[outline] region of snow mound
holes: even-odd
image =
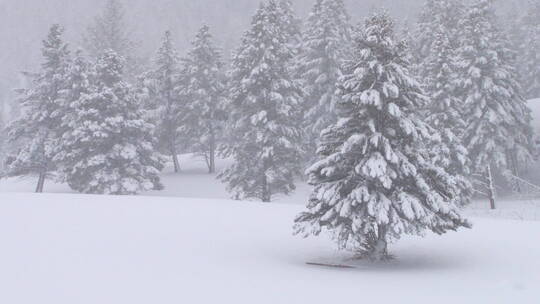
[[[207,200],[149,197],[119,197],[64,194],[41,194],[0,194],[0,238],[2,242],[0,253],[0,303],[80,304],[115,303],[145,304],[200,303],[274,304],[279,303],[355,303],[361,298],[364,302],[395,303],[535,303],[540,297],[540,247],[535,237],[540,235],[540,222],[493,220],[476,220],[474,229],[447,234],[441,237],[429,235],[426,239],[406,238],[390,248],[399,260],[383,265],[354,263],[346,259],[348,255],[336,252],[331,241],[324,237],[305,240],[290,235],[293,218],[303,207],[294,205],[249,203],[224,200]],[[355,269],[339,269],[310,266],[305,262],[330,262],[356,265]]]

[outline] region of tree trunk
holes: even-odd
[[[376,245],[373,252],[372,257],[373,258],[377,260],[386,260],[388,257],[388,245],[386,237],[387,235],[387,227],[383,225],[379,225],[378,230],[378,237]]]
[[[46,175],[44,172],[41,182],[40,193],[43,193],[44,191],[44,187],[46,179]]]
[[[39,175],[38,181],[36,189],[36,193],[42,193],[44,189],[44,185],[46,177],[46,174],[43,172],[42,171]]]
[[[41,175],[41,173],[38,178],[38,182],[37,183],[35,192],[38,193],[40,193],[41,177],[42,179]]]
[[[269,191],[267,178],[265,173],[263,173],[262,180],[262,202],[267,203],[271,202],[271,198],[270,191]]]
[[[171,143],[170,145],[170,149],[172,160],[173,158],[174,169],[175,173],[179,173],[181,169],[180,166],[176,149],[175,150],[174,144]]]
[[[272,161],[269,159],[264,159],[263,162],[262,183],[262,200],[265,204],[271,202],[272,195],[269,183],[268,182],[268,178],[266,174],[270,167]]]
[[[271,195],[268,183],[268,179],[266,173],[268,165],[267,166],[267,162],[265,159],[264,170],[262,173],[262,202],[267,203],[271,202]]]
[[[496,209],[496,205],[495,200],[496,195],[493,179],[492,172],[490,164],[487,168],[488,189],[488,193],[490,202],[490,206],[492,210],[495,210]]]
[[[216,136],[214,127],[212,123],[211,122],[208,124],[208,128],[210,137],[208,145],[208,154],[204,155],[208,157],[206,159],[209,171],[209,174],[212,174],[216,172],[215,158],[216,152]]]
[[[216,148],[215,145],[214,135],[212,134],[211,142],[210,142],[209,161],[209,173],[212,174],[216,172],[215,157]]]
[[[209,169],[209,173],[212,174],[216,172],[215,157],[215,148],[211,148],[210,152]]]
[[[516,153],[512,149],[511,156],[512,169],[514,176],[519,177],[520,177],[519,174],[520,172]],[[515,191],[516,189],[517,193],[521,193],[522,192],[521,187],[519,182],[515,182]]]
[[[180,166],[177,154],[173,154],[172,156],[174,165],[174,169],[175,173],[179,173],[181,169]]]

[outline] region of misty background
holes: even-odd
[[[10,103],[15,97],[13,90],[22,85],[21,71],[34,71],[39,67],[41,56],[41,43],[51,24],[58,23],[65,27],[65,36],[73,50],[82,46],[83,34],[96,15],[102,10],[106,0],[0,0],[0,37],[2,44],[0,48],[0,108],[4,108],[4,116],[8,111],[4,106]],[[259,5],[260,0],[125,0],[120,2],[126,7],[126,19],[134,40],[139,43],[137,57],[152,59],[165,30],[170,29],[177,47],[181,55],[185,53],[197,29],[204,23],[209,25],[219,45],[224,51],[224,59],[228,60],[231,52],[238,44],[243,32],[247,29],[252,16]],[[424,0],[346,0],[349,12],[355,24],[374,9],[385,7],[403,24],[414,23]],[[526,0],[498,0],[497,4],[501,12],[501,16],[509,16],[514,9],[525,4]],[[295,0],[297,14],[304,20],[315,1],[314,0]]]

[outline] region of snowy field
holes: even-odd
[[[193,156],[182,156],[183,172],[177,175],[167,171],[163,177],[167,190],[134,197],[95,196],[72,194],[65,185],[48,183],[44,195],[32,194],[34,179],[0,181],[0,303],[85,304],[106,303],[155,304],[178,303],[322,303],[368,301],[386,303],[540,303],[540,246],[537,241],[540,229],[540,213],[540,203],[536,201],[500,201],[500,210],[490,211],[486,202],[477,201],[467,211],[475,225],[473,229],[438,237],[430,234],[426,239],[407,237],[390,248],[398,259],[388,264],[366,264],[350,261],[350,254],[336,251],[333,242],[327,237],[304,239],[292,236],[293,217],[302,210],[310,188],[302,183],[295,195],[280,198],[273,204],[230,201],[223,185],[207,174],[203,161]],[[309,266],[305,262],[327,262],[354,265],[356,269],[340,269]]]
[[[303,240],[290,235],[293,216],[301,210],[301,206],[281,204],[258,204],[221,200],[145,197],[112,197],[54,194],[0,194],[0,237],[2,244],[0,255],[0,303],[84,304],[107,303],[259,303],[351,303],[370,300],[381,303],[537,303],[540,298],[540,247],[534,237],[540,235],[540,223],[529,221],[474,219],[474,229],[439,237],[430,235],[426,239],[406,238],[391,248],[400,259],[385,265],[356,264],[347,260],[349,255],[335,252],[333,243],[325,238]],[[345,270],[307,266],[308,262],[328,261],[355,264],[358,268]]]

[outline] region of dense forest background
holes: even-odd
[[[106,0],[0,0],[0,40],[3,44],[0,48],[0,107],[13,98],[12,88],[21,85],[21,71],[34,71],[39,66],[41,41],[52,23],[59,23],[65,26],[67,39],[74,50],[82,44],[82,35],[87,27],[103,7]],[[223,49],[226,58],[237,45],[242,33],[247,29],[252,15],[259,4],[259,0],[130,0],[123,2],[127,9],[128,26],[132,32],[132,37],[140,44],[138,57],[152,57],[164,31],[169,28],[181,53],[186,51],[193,34],[203,22],[211,26],[213,33]],[[356,23],[376,7],[384,6],[403,23],[414,22],[424,0],[346,0],[348,9]],[[527,1],[512,0],[499,0],[497,4],[506,16],[511,16],[512,12]],[[313,4],[313,0],[295,0],[296,9],[300,17],[305,17]]]

